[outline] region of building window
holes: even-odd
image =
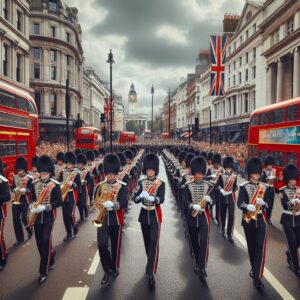
[[[278,28],[274,33],[273,37],[274,43],[276,43],[280,41],[280,28]]]
[[[51,62],[53,62],[51,63],[56,62],[56,57],[57,59],[56,54],[56,50],[51,49],[50,52],[51,58]]]
[[[34,79],[40,79],[40,64],[35,63],[34,66]]]
[[[199,105],[200,101],[199,99],[201,98],[198,96],[197,97],[197,105]]]
[[[243,73],[239,72],[239,84],[243,83],[242,82],[242,74]]]
[[[254,47],[253,50],[253,59],[256,59],[256,47]]]
[[[256,77],[256,66],[253,66],[252,69],[252,78],[255,79]]]
[[[245,98],[244,99],[244,112],[247,113],[248,113],[248,94],[244,94]]]
[[[33,54],[34,58],[34,60],[39,60],[40,58],[40,48],[34,48]]]
[[[245,63],[248,63],[249,59],[249,55],[247,51],[245,55]]]
[[[34,23],[34,33],[35,35],[39,35],[40,33],[40,24],[38,23]]]
[[[70,33],[68,32],[66,32],[66,41],[70,43]]]
[[[237,85],[236,84],[236,78],[234,74],[233,76],[233,86]]]
[[[57,0],[49,0],[49,10],[54,11],[56,12],[57,10]]]
[[[229,56],[231,53],[231,46],[229,46],[228,50],[229,52]]]
[[[243,38],[244,37],[240,36],[240,46],[243,42]]]
[[[286,26],[287,35],[291,34],[294,30],[294,20],[292,17],[291,19],[287,21]]]
[[[228,88],[230,88],[230,77],[228,77]]]
[[[236,42],[234,42],[234,50],[236,50]]]
[[[3,65],[3,74],[4,76],[8,76],[8,66],[9,50],[9,46],[8,46],[4,44],[3,45],[2,57]]]
[[[249,37],[249,31],[247,29],[245,34],[246,36],[246,41]]]
[[[55,26],[51,26],[51,35],[52,37],[56,37],[56,27]]]
[[[245,71],[245,81],[248,82],[249,74],[249,72],[247,68]]]
[[[231,65],[229,63],[228,68],[228,72],[230,75],[231,69]]]
[[[233,100],[233,115],[234,115],[238,114],[236,112],[236,100]]]
[[[252,105],[254,107],[252,107],[254,111],[256,108],[256,93],[254,90],[252,93]]]
[[[236,70],[236,62],[234,60],[234,70]]]
[[[22,15],[21,11],[17,10],[16,23],[17,21],[17,29],[20,31],[22,31]]]
[[[41,113],[41,96],[39,92],[36,92],[35,95],[35,101],[38,111],[39,116]]]
[[[22,58],[21,54],[17,54],[16,57],[16,81],[21,82],[21,64]]]
[[[70,66],[70,56],[68,55],[66,55],[66,65],[69,66]]]
[[[256,31],[256,22],[253,26],[253,33],[257,32]]]
[[[57,95],[55,94],[50,94],[50,108],[51,116],[56,116],[57,114]]]
[[[8,20],[8,0],[4,0],[3,3],[3,15],[6,20]]]
[[[240,66],[242,66],[242,57],[240,57],[239,60]]]
[[[56,66],[51,66],[51,80],[56,80]]]

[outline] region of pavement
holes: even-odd
[[[66,233],[63,225],[61,208],[58,212],[58,217],[53,232],[53,247],[57,251],[55,268],[49,272],[47,281],[41,287],[37,284],[39,261],[39,257],[34,237],[18,247],[11,247],[15,240],[12,223],[11,208],[6,222],[5,237],[9,253],[8,264],[4,271],[0,273],[0,299],[14,299],[46,300],[59,299],[69,300],[85,299],[198,299],[300,299],[300,281],[287,266],[285,254],[286,245],[284,235],[279,223],[281,207],[278,197],[276,197],[272,220],[274,225],[268,227],[267,253],[264,277],[265,289],[261,294],[255,289],[249,275],[250,268],[243,230],[241,226],[241,211],[236,209],[235,243],[231,244],[220,235],[218,227],[213,223],[211,224],[210,249],[207,271],[208,276],[206,285],[200,282],[198,278],[193,272],[194,262],[189,253],[189,246],[184,234],[182,223],[177,212],[175,201],[168,184],[165,169],[161,160],[159,177],[166,182],[166,195],[164,204],[162,205],[163,219],[160,242],[159,262],[156,277],[156,287],[153,291],[149,289],[145,272],[146,258],[140,225],[137,220],[141,205],[131,203],[126,217],[122,241],[120,275],[104,288],[99,285],[103,275],[103,271],[99,259],[96,240],[96,228],[92,225],[91,220],[97,217],[97,211],[92,209],[88,221],[79,225],[79,235],[66,243],[62,241]]]

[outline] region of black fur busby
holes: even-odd
[[[260,158],[258,157],[254,157],[250,159],[249,159],[247,163],[246,170],[248,175],[253,174],[261,174],[262,172],[262,162]]]
[[[224,157],[223,163],[223,167],[226,169],[231,168],[229,169],[233,169],[234,162],[232,157],[226,157],[225,159]]]
[[[117,155],[119,157],[120,161],[122,167],[126,165],[126,157],[124,153],[122,152],[118,152]]]
[[[264,163],[265,163],[266,166],[272,165],[272,167],[275,163],[274,158],[270,155],[268,155],[265,159]]]
[[[27,171],[27,161],[26,159],[22,157],[18,157],[16,160],[16,168],[17,172],[19,170],[25,170],[26,173]]]
[[[81,153],[79,153],[76,157],[77,164],[82,163],[84,165],[88,164],[87,163],[87,159],[85,154]]]
[[[195,157],[191,160],[190,165],[192,175],[199,172],[205,175],[207,170],[207,163],[205,158],[201,156],[196,156],[198,157]]]
[[[199,150],[195,150],[195,154],[194,152],[195,156],[200,156],[200,151]]]
[[[3,176],[3,166],[1,158],[0,160],[0,176],[2,174]]]
[[[183,150],[183,151],[188,152],[189,147],[188,149],[188,147],[184,147]]]
[[[39,157],[36,156],[32,157],[31,164],[32,167],[37,167],[37,162],[38,158]]]
[[[56,156],[56,161],[60,161],[64,162],[65,160],[65,154],[62,152],[58,152]]]
[[[74,153],[75,155],[76,156],[81,153],[83,152],[79,149],[75,149]]]
[[[43,155],[39,157],[37,161],[37,169],[39,173],[46,172],[44,173],[48,173],[52,174],[49,176],[53,176],[54,174],[54,167],[53,162],[49,156],[47,155]]]
[[[72,152],[66,152],[65,155],[65,163],[70,163],[74,165],[75,165],[76,161],[76,158],[74,153]]]
[[[284,181],[287,185],[289,180],[298,180],[298,177],[299,173],[297,167],[293,164],[289,164],[285,168],[284,167],[283,174]]]
[[[143,162],[143,173],[146,174],[146,170],[151,169],[155,171],[155,175],[157,175],[159,172],[159,159],[157,155],[153,153],[150,153],[146,155]]]
[[[126,158],[126,159],[133,160],[134,156],[134,153],[130,150],[126,150],[124,153],[124,154]]]
[[[134,156],[138,155],[137,154],[137,148],[133,146],[132,145],[129,149],[133,152]]]
[[[193,153],[194,154],[195,153],[195,149],[192,147],[191,146],[188,150],[189,153]]]
[[[217,153],[213,155],[212,163],[215,164],[219,164],[220,166],[221,162],[221,155]]]
[[[89,151],[86,152],[86,157],[88,161],[94,161],[95,157],[95,156],[94,152],[89,150]]]
[[[209,152],[207,155],[207,160],[212,162],[213,156],[213,152]]]
[[[184,151],[180,151],[178,155],[178,159],[180,163],[184,160],[187,153]]]
[[[176,147],[174,150],[174,152],[173,152],[175,157],[178,157],[180,151],[179,148]]]
[[[100,147],[98,153],[99,151],[99,155],[105,156],[106,154],[106,149],[102,147]]]
[[[202,151],[200,155],[201,156],[205,158],[206,160],[207,158],[207,152],[203,151]]]
[[[195,157],[195,155],[191,153],[187,153],[185,157],[185,164],[187,168],[190,168],[190,164],[191,160]]]
[[[103,164],[105,176],[106,175],[110,173],[118,174],[120,170],[120,166],[121,166],[120,160],[118,156],[114,154],[108,154],[104,157]]]
[[[100,157],[99,156],[99,152],[97,150],[93,150],[95,157],[96,158]]]

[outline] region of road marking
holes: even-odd
[[[96,252],[91,265],[88,271],[89,276],[90,275],[94,275],[96,272],[98,265],[100,261],[100,258],[99,253],[97,250]]]
[[[87,295],[88,295],[89,287],[84,287],[76,288],[78,287],[74,287],[70,288],[67,288],[63,297],[62,300],[82,300],[86,299]]]
[[[283,299],[294,300],[296,300],[275,277],[265,266],[264,268],[264,277],[271,285]],[[247,244],[245,238],[236,230],[234,230],[234,235],[243,246],[247,249]]]

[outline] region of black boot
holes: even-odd
[[[24,242],[24,240],[17,240],[13,245],[13,246],[17,246]]]
[[[262,281],[260,280],[262,279],[257,278],[259,279],[254,279],[254,285],[257,290],[262,291],[264,289],[264,285]]]
[[[7,263],[7,259],[4,259],[0,264],[0,272],[3,271]]]
[[[109,271],[105,273],[103,278],[101,282],[101,285],[106,285],[108,283],[110,276],[110,271]]]
[[[199,266],[197,265],[195,265],[194,269],[194,273],[198,275],[199,273]]]
[[[62,240],[65,242],[69,241],[72,237],[72,236],[73,235],[69,234]]]
[[[293,267],[293,266],[291,258],[289,251],[286,250],[285,252],[287,257],[287,263],[292,269]]]
[[[74,234],[75,237],[78,233],[78,228],[77,224],[74,228],[73,234]]]
[[[253,280],[254,277],[252,269],[251,269],[249,273],[249,275]]]
[[[232,235],[227,235],[228,239],[228,240],[230,243],[234,243],[234,238],[233,240]]]
[[[155,280],[153,274],[149,275],[148,276],[148,283],[150,287],[154,287],[155,285]]]
[[[57,251],[53,250],[52,253],[49,266],[49,269],[52,269],[53,268],[55,264],[55,260],[56,252]]]
[[[28,233],[28,239],[32,239],[31,238],[33,234],[33,230],[29,230]]]
[[[115,278],[119,275],[119,271],[117,270],[116,269],[113,273],[113,277]]]
[[[47,279],[47,275],[45,274],[40,274],[39,279],[38,277],[38,281],[39,285],[42,285]]]

